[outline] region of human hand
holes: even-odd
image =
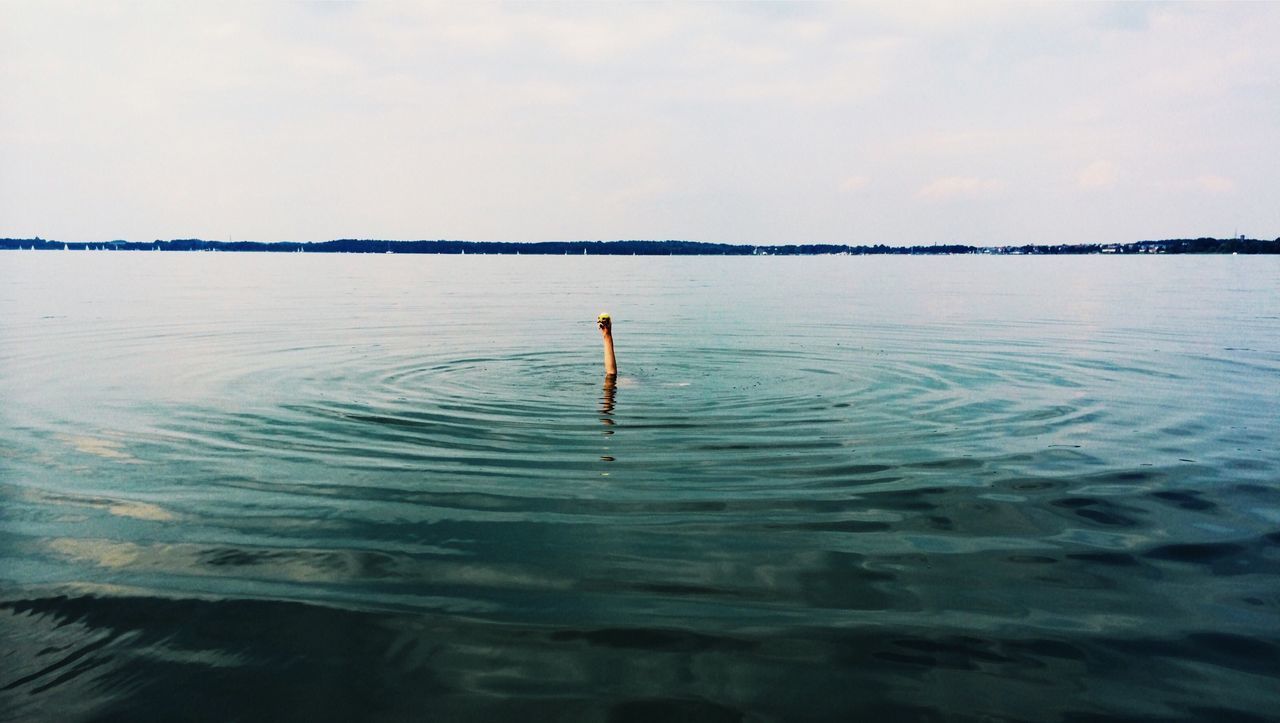
[[[606,312],[598,315],[597,320],[597,325],[603,336],[611,336],[611,316]]]

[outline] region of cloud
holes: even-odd
[[[1091,163],[1080,170],[1076,177],[1078,187],[1090,190],[1110,188],[1116,184],[1117,174],[1114,164],[1108,161],[1099,160]]]
[[[899,150],[939,156],[943,155],[958,156],[995,153],[1027,141],[1026,132],[992,128],[979,130],[933,130],[908,136],[900,141],[896,146]]]
[[[1005,184],[997,179],[974,177],[951,176],[938,178],[923,186],[916,194],[920,198],[931,200],[964,199],[975,199],[990,198],[999,194],[1004,189]]]
[[[1232,179],[1217,175],[1203,175],[1194,180],[1195,186],[1201,190],[1209,193],[1218,194],[1222,194],[1229,193],[1235,190],[1236,184]]]
[[[866,176],[849,176],[842,180],[839,185],[839,190],[843,193],[850,194],[859,192],[867,188],[871,180]]]

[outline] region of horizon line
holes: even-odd
[[[328,244],[338,242],[383,243],[405,243],[519,244],[524,245],[555,244],[609,244],[634,243],[665,244],[669,243],[717,246],[768,248],[811,246],[826,246],[856,248],[925,248],[941,246],[959,246],[979,248],[1090,246],[1119,246],[1131,244],[1183,241],[1225,241],[1280,242],[1280,235],[1274,239],[1236,234],[1229,236],[1188,236],[1111,241],[1030,242],[1006,241],[976,243],[963,241],[937,241],[906,243],[827,241],[747,242],[735,241],[707,241],[684,238],[636,238],[527,240],[440,238],[386,238],[349,236],[307,241],[289,240],[266,241],[248,238],[205,238],[194,236],[135,240],[124,238],[85,240],[71,240],[36,236],[26,237],[0,236],[0,242],[29,242],[75,244],[141,244],[187,242],[216,243],[223,244],[246,243],[269,245],[287,244],[294,245]]]

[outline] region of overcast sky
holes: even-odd
[[[1239,233],[1264,238],[1280,236],[1280,3],[1142,4],[971,3],[779,4],[178,3],[5,2],[0,9],[0,236],[83,240],[185,238],[318,241],[341,237],[480,240],[679,239],[751,243],[1090,243]]]

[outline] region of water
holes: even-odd
[[[1280,706],[1280,339],[1279,260],[1237,257],[582,258],[11,252],[0,255],[0,710],[5,720],[893,720],[1264,719]],[[614,314],[621,380],[604,385],[596,312]]]

